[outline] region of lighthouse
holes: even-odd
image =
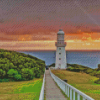
[[[64,31],[61,29],[60,28],[57,34],[57,42],[55,43],[56,49],[56,55],[55,68],[56,69],[60,68],[61,69],[66,69],[67,68],[66,63],[66,51],[65,50],[66,42],[64,42]]]

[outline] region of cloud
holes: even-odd
[[[4,23],[4,20],[2,19],[0,19],[0,23]]]
[[[100,29],[91,29],[92,32],[100,32]]]

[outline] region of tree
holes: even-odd
[[[35,76],[36,78],[40,78],[40,73],[41,73],[38,67],[39,66],[33,68],[34,70]]]
[[[93,69],[87,69],[86,73],[88,74],[93,72]]]
[[[0,78],[3,78],[6,74],[6,72],[1,69],[0,70]]]
[[[6,71],[6,73],[9,69],[9,65],[7,64],[3,64],[2,69]]]
[[[15,76],[14,74],[14,79],[18,81],[21,80],[22,80],[22,78],[20,74],[16,74]]]
[[[24,63],[25,68],[29,68],[30,67],[31,69],[31,63],[26,62],[25,65]]]
[[[22,70],[21,68],[21,73],[23,80],[29,80],[34,78],[34,74],[32,69],[27,68],[23,68]]]
[[[26,80],[29,80],[34,78],[35,77],[39,78],[42,73],[44,73],[45,67],[45,62],[37,58],[30,55],[27,55],[23,53],[19,53],[14,51],[2,50],[0,48],[0,77],[7,78],[10,80],[12,79],[15,80],[21,80],[22,78]]]
[[[100,70],[100,64],[98,64],[98,70]]]
[[[7,73],[9,78],[13,78],[12,79],[15,77],[13,76],[18,74],[18,71],[13,69],[10,69]]]
[[[96,76],[97,71],[95,70],[91,73],[90,74],[90,75],[95,76]]]
[[[25,67],[23,65],[19,65],[20,70],[21,69]]]
[[[9,68],[12,69],[17,68],[12,64],[14,63],[9,63]]]
[[[79,68],[82,73],[83,73],[85,68],[81,68],[83,67]]]
[[[100,79],[100,71],[97,71],[96,75],[99,77],[99,81]]]

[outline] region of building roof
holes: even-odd
[[[61,29],[60,28],[57,34],[63,34],[64,36],[64,31]]]

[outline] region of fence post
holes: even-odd
[[[68,87],[68,98],[69,96],[69,85]]]
[[[70,87],[70,100],[72,100],[72,89]]]
[[[65,93],[67,96],[68,91],[67,93],[67,85],[65,83]]]
[[[42,86],[39,98],[39,100],[44,100],[44,91],[45,79],[45,71],[44,74]]]
[[[80,96],[81,95],[77,94],[77,99],[80,100]]]
[[[86,100],[84,97],[83,100]]]
[[[75,91],[73,89],[73,100],[75,100]]]

